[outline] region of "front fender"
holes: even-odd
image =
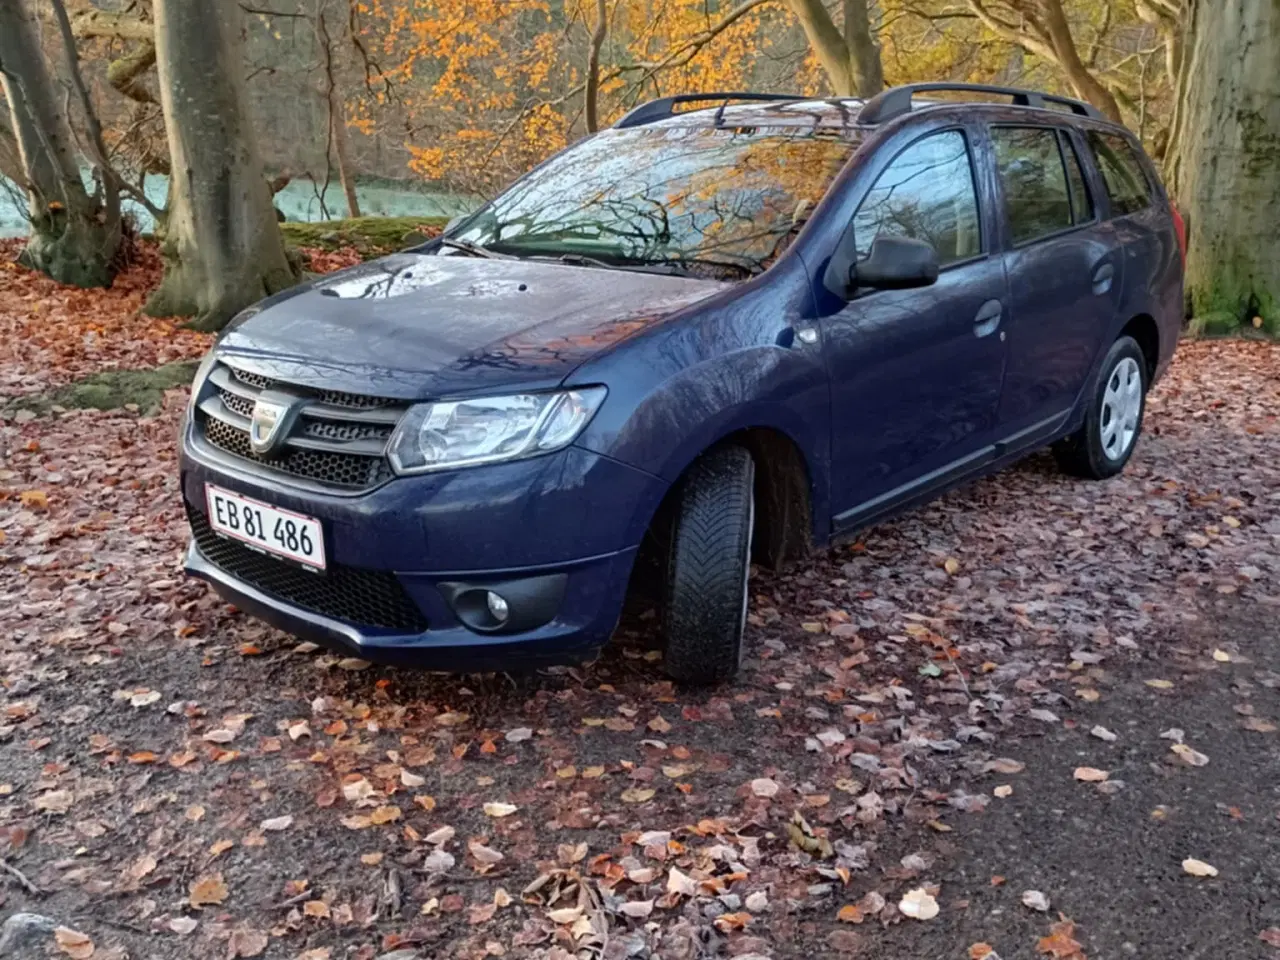
[[[795,344],[747,347],[679,370],[637,401],[624,418],[600,417],[577,443],[672,482],[679,478],[700,454],[732,434],[757,427],[779,432],[795,444],[808,469],[816,537],[824,538],[829,499],[829,391],[818,348]]]

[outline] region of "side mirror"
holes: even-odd
[[[874,240],[866,258],[851,265],[849,273],[849,288],[866,287],[881,289],[907,289],[933,284],[939,276],[939,264],[937,252],[932,245],[924,241],[882,234]]]

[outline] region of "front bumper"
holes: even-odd
[[[273,473],[208,448],[184,429],[181,463],[183,494],[196,534],[185,559],[186,572],[209,582],[227,601],[295,635],[354,656],[385,663],[460,671],[521,669],[540,664],[589,660],[608,639],[620,614],[638,544],[668,485],[663,480],[578,447],[527,460],[393,480],[358,496],[303,490]],[[239,556],[205,525],[205,482],[320,519],[324,527],[329,571],[320,576],[243,549]],[[535,616],[536,625],[516,632],[472,629],[459,614],[459,592],[491,585],[517,593],[524,587],[548,615]],[[343,595],[343,590],[369,595],[363,605]]]

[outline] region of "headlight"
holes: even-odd
[[[389,457],[396,472],[404,474],[511,460],[559,449],[571,443],[593,416],[607,394],[606,388],[597,386],[552,393],[524,394],[423,404],[412,407],[404,417],[390,443]]]

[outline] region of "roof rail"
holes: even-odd
[[[1006,86],[950,82],[928,82],[911,84],[886,89],[866,102],[858,116],[858,123],[868,125],[880,124],[912,111],[912,98],[919,93],[938,91],[974,92],[1010,96],[1014,105],[1045,108],[1050,104],[1067,106],[1074,114],[1100,120],[1107,119],[1096,107],[1082,101],[1051,94]]]
[[[807,98],[802,95],[794,94],[778,94],[747,92],[715,92],[709,93],[682,94],[655,99],[637,106],[622,117],[614,124],[615,128],[636,127],[669,118],[675,114],[674,106],[689,103],[722,101],[775,102],[801,101]]]

